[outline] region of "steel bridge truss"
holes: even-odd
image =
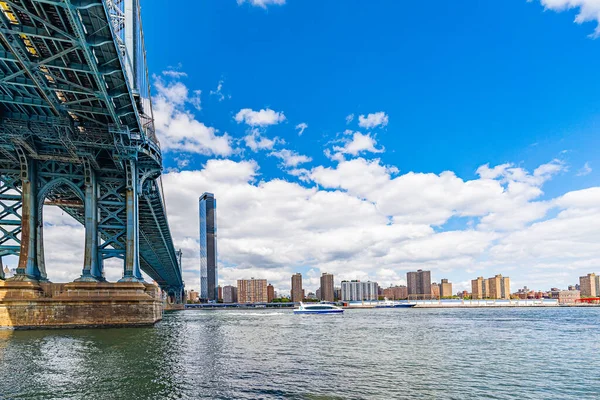
[[[81,281],[104,281],[104,260],[115,257],[124,261],[123,281],[140,281],[142,270],[173,296],[181,300],[183,288],[180,260],[172,242],[160,181],[162,162],[160,148],[155,136],[140,14],[139,0],[0,0],[0,256],[19,255],[16,280],[47,280],[43,244],[43,205],[56,205],[85,226],[85,255]]]

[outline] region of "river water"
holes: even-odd
[[[600,308],[506,308],[502,309],[404,309],[348,310],[342,315],[293,315],[290,310],[218,311],[194,310],[166,313],[164,320],[152,328],[42,331],[0,331],[0,398],[49,399],[316,399],[485,399],[600,399]]]

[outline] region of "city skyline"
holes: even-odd
[[[181,51],[179,33],[163,30],[164,19],[175,16],[159,3],[145,2],[142,8],[158,138],[163,152],[165,171],[162,181],[171,232],[176,246],[182,249],[186,288],[199,290],[197,199],[206,190],[219,197],[219,280],[230,285],[240,276],[265,276],[280,292],[290,292],[290,274],[301,271],[306,289],[315,291],[322,271],[333,273],[337,279],[376,280],[380,285],[405,284],[405,272],[424,268],[454,283],[454,290],[468,289],[474,276],[510,275],[512,287],[566,287],[596,268],[600,255],[600,214],[595,207],[599,197],[595,126],[598,88],[595,77],[600,58],[594,23],[572,24],[580,8],[565,9],[565,2],[522,1],[466,5],[430,10],[425,3],[371,5],[349,0],[340,19],[338,7],[325,3],[310,31],[301,22],[315,11],[307,2],[290,0],[264,8],[227,0],[216,2],[188,2],[181,29],[197,39],[195,52]],[[49,207],[44,211],[46,262],[53,282],[77,279],[83,258],[83,229],[69,216]],[[113,281],[120,279],[118,260],[106,260],[106,279]],[[348,32],[342,21],[364,21],[369,29]],[[429,19],[417,22],[412,15],[430,15]],[[6,257],[6,266],[15,268],[16,260]],[[206,15],[219,15],[219,21],[207,20]],[[452,29],[456,20],[462,21],[460,30]]]

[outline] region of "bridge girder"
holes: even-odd
[[[57,205],[86,227],[86,255],[81,280],[103,280],[103,260],[115,257],[124,261],[124,279],[139,279],[141,268],[164,288],[183,288],[180,262],[175,251],[167,220],[162,189],[159,183],[162,166],[161,150],[155,136],[138,0],[0,0],[0,261],[4,255],[19,255],[19,276],[24,279],[46,279],[43,257],[43,205]]]

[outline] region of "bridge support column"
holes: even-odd
[[[0,256],[0,280],[5,280],[4,268],[1,254]]]
[[[9,279],[13,281],[31,281],[44,280],[46,277],[42,275],[38,266],[38,240],[40,237],[38,230],[38,215],[36,169],[36,161],[27,158],[22,150],[19,147],[17,151],[21,166],[22,197],[21,232],[21,246],[18,265],[15,276]]]
[[[130,161],[128,165],[127,172],[126,205],[127,226],[126,233],[126,247],[124,271],[123,278],[118,282],[143,282],[139,261],[139,198],[138,171],[135,161]]]
[[[96,173],[86,164],[85,198],[84,201],[85,223],[85,250],[84,265],[81,277],[76,280],[76,282],[100,282],[105,280],[103,272],[103,265],[99,253],[98,220],[98,191],[96,179]]]

